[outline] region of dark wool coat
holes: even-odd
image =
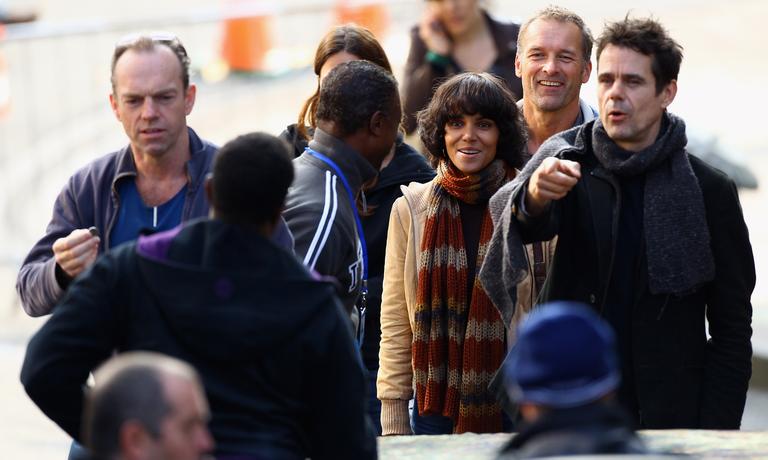
[[[702,192],[716,273],[713,280],[683,295],[652,294],[649,290],[647,264],[644,250],[640,250],[640,259],[633,284],[624,288],[633,290],[634,303],[631,307],[629,327],[632,369],[639,413],[634,414],[642,428],[680,428],[739,429],[751,372],[751,294],[755,284],[754,259],[736,188],[732,179],[689,154],[689,160]],[[582,178],[568,195],[551,206],[551,212],[536,219],[527,218],[520,209],[515,210],[523,242],[548,240],[558,233],[557,251],[539,302],[564,299],[586,302],[602,313],[610,284],[616,247],[621,191],[616,178],[598,163],[591,146],[592,122],[560,134],[554,141],[566,144],[556,155],[580,163]],[[514,191],[515,203],[519,203],[527,187],[527,182]]]

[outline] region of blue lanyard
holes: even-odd
[[[367,295],[368,263],[368,259],[367,246],[360,217],[357,210],[355,197],[349,184],[345,176],[335,162],[326,156],[308,147],[306,147],[306,152],[325,163],[334,170],[336,174],[341,180],[347,192],[352,210],[355,218],[358,236],[361,242],[363,257],[363,282],[361,291],[363,295]]]

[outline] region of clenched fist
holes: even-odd
[[[52,247],[56,262],[67,275],[74,278],[94,262],[98,254],[98,250],[100,239],[98,236],[94,236],[88,229],[75,229],[66,237],[60,238],[55,241]]]
[[[542,162],[530,178],[525,199],[526,210],[530,215],[535,216],[541,214],[553,200],[561,199],[573,188],[581,177],[580,164],[572,161],[549,157]]]

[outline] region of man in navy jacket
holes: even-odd
[[[58,196],[45,234],[32,248],[19,271],[16,287],[25,310],[31,317],[49,314],[70,283],[95,261],[97,255],[125,242],[135,239],[144,228],[159,231],[175,227],[182,221],[207,215],[208,205],[202,185],[211,163],[216,147],[200,138],[188,127],[185,120],[195,104],[196,86],[189,83],[189,60],[185,48],[177,38],[169,35],[156,36],[131,36],[118,42],[113,53],[110,102],[113,112],[122,125],[129,139],[129,145],[91,162],[71,177]]]

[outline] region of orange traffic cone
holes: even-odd
[[[380,41],[387,31],[389,24],[389,18],[387,10],[384,3],[362,3],[358,1],[342,0],[336,0],[335,11],[337,23],[343,24],[352,22],[369,29]]]
[[[222,48],[222,57],[231,70],[243,72],[259,72],[265,70],[265,63],[267,54],[271,46],[270,22],[268,16],[251,16],[253,17],[236,18],[226,20]]]

